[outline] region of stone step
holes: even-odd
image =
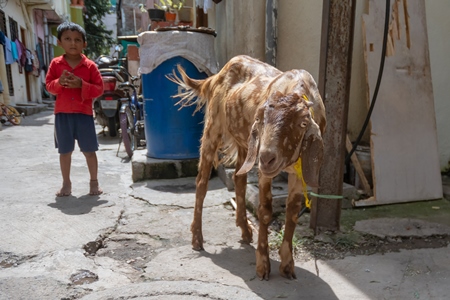
[[[43,103],[42,104],[38,103],[26,103],[22,104],[20,103],[15,105],[14,104],[14,108],[18,110],[17,111],[25,116],[27,116],[41,112],[47,110],[48,105]]]
[[[198,159],[184,159],[180,160],[158,159],[150,158],[146,156],[148,150],[144,149],[142,150],[135,150],[132,159],[132,178],[133,182],[156,179],[172,179],[186,177],[193,177],[197,175]]]

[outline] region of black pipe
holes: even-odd
[[[386,0],[385,24],[384,29],[383,42],[381,56],[380,66],[377,80],[376,85],[369,110],[362,128],[351,150],[346,157],[345,161],[345,165],[347,165],[352,155],[356,149],[362,138],[369,122],[377,97],[381,81],[383,71],[384,67],[385,59],[387,44],[387,38],[389,27],[390,5],[390,0]]]
[[[352,154],[353,154],[362,138],[365,131],[369,122],[377,97],[381,81],[383,71],[384,67],[385,59],[387,44],[387,38],[389,27],[390,5],[390,0],[386,0],[386,5],[385,22],[383,40],[380,65],[376,86],[374,92],[369,110],[362,128],[351,150],[346,157],[345,161],[345,165],[347,165],[349,161]],[[306,206],[299,212],[298,217],[304,214],[307,210]]]

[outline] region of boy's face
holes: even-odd
[[[67,30],[63,32],[61,36],[61,40],[58,40],[58,45],[62,47],[64,50],[66,54],[73,55],[78,55],[83,52],[82,51],[87,45],[87,43],[83,41],[83,37],[81,33],[77,31]]]

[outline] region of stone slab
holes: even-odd
[[[132,176],[133,182],[156,179],[173,179],[185,177],[194,177],[197,175],[198,159],[173,160],[163,159],[157,159],[146,157],[147,149],[137,150],[133,153],[132,163]]]

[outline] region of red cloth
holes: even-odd
[[[103,81],[100,73],[95,63],[82,54],[82,60],[73,70],[64,58],[64,55],[53,59],[50,64],[46,77],[46,88],[51,94],[56,95],[56,99],[54,113],[82,113],[88,115],[93,115],[92,104],[93,99],[103,94]],[[63,72],[63,70],[67,70],[82,79],[82,88],[66,88],[59,84],[59,79]]]

